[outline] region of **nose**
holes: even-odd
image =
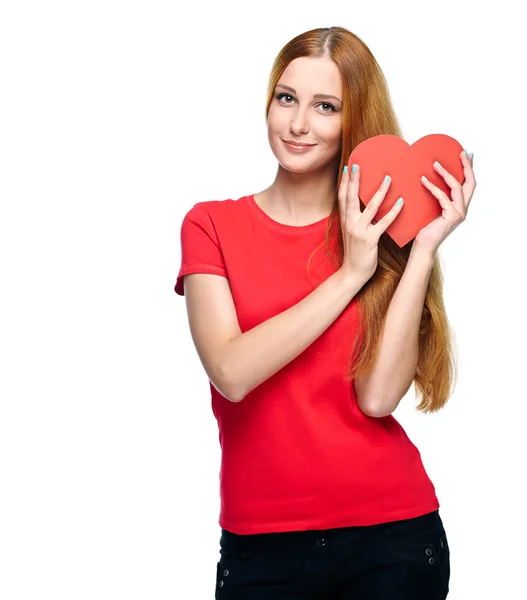
[[[307,116],[307,111],[302,109],[298,108],[294,114],[293,118],[291,122],[290,127],[291,132],[297,135],[301,135],[307,133],[309,130],[309,126]]]

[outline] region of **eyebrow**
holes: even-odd
[[[312,97],[316,98],[327,99],[334,99],[338,101],[338,102],[342,102],[340,99],[335,96],[331,95],[323,94],[316,94]],[[297,93],[295,89],[289,86],[280,83],[275,86],[277,87],[281,87],[290,91],[294,93],[295,94]]]

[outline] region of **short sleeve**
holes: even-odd
[[[186,214],[182,222],[180,235],[181,243],[181,265],[174,289],[177,294],[183,296],[184,292],[183,279],[185,275],[193,273],[204,273],[215,274],[227,277],[223,256],[218,238],[210,216],[197,204]]]

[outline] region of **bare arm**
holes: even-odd
[[[379,238],[400,212],[402,204],[398,203],[373,227],[371,222],[384,198],[389,186],[389,178],[385,180],[361,214],[358,194],[360,169],[354,164],[353,175],[342,176],[338,194],[341,226],[344,244],[344,254],[342,267],[297,304],[242,334],[240,329],[228,279],[221,276],[203,273],[185,275],[185,292],[192,336],[203,365],[212,383],[220,393],[233,402],[239,402],[250,392],[298,356],[331,325],[376,270]],[[359,392],[356,399],[363,413],[369,414],[369,398],[362,400]]]
[[[363,276],[339,269],[300,302],[242,334],[237,319],[228,281],[220,276],[204,274],[194,274],[185,276],[185,292],[192,335],[199,355],[211,382],[225,397],[233,402],[239,402],[251,391],[274,374],[299,355],[331,325],[342,312],[366,282]]]
[[[368,399],[370,410],[370,416],[381,417],[391,414],[405,395],[415,377],[419,351],[419,331],[427,288],[434,261],[434,255],[413,246],[406,267],[389,306],[380,336],[381,342],[379,352],[373,367],[369,373],[362,377],[355,379],[354,384],[357,395]]]

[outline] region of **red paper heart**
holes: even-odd
[[[401,247],[413,239],[421,229],[433,221],[442,211],[440,203],[421,181],[421,176],[424,175],[451,199],[451,190],[441,175],[434,170],[433,164],[436,160],[461,183],[465,180],[460,155],[463,148],[459,142],[450,136],[439,134],[432,134],[421,138],[411,145],[398,136],[383,134],[369,138],[357,146],[351,154],[348,163],[348,172],[351,173],[352,164],[359,164],[360,170],[359,197],[364,205],[368,204],[381,185],[385,175],[389,175],[392,179],[389,189],[374,218],[376,223],[389,212],[399,197],[403,196],[404,202],[403,207],[393,223],[386,229],[386,233]]]

